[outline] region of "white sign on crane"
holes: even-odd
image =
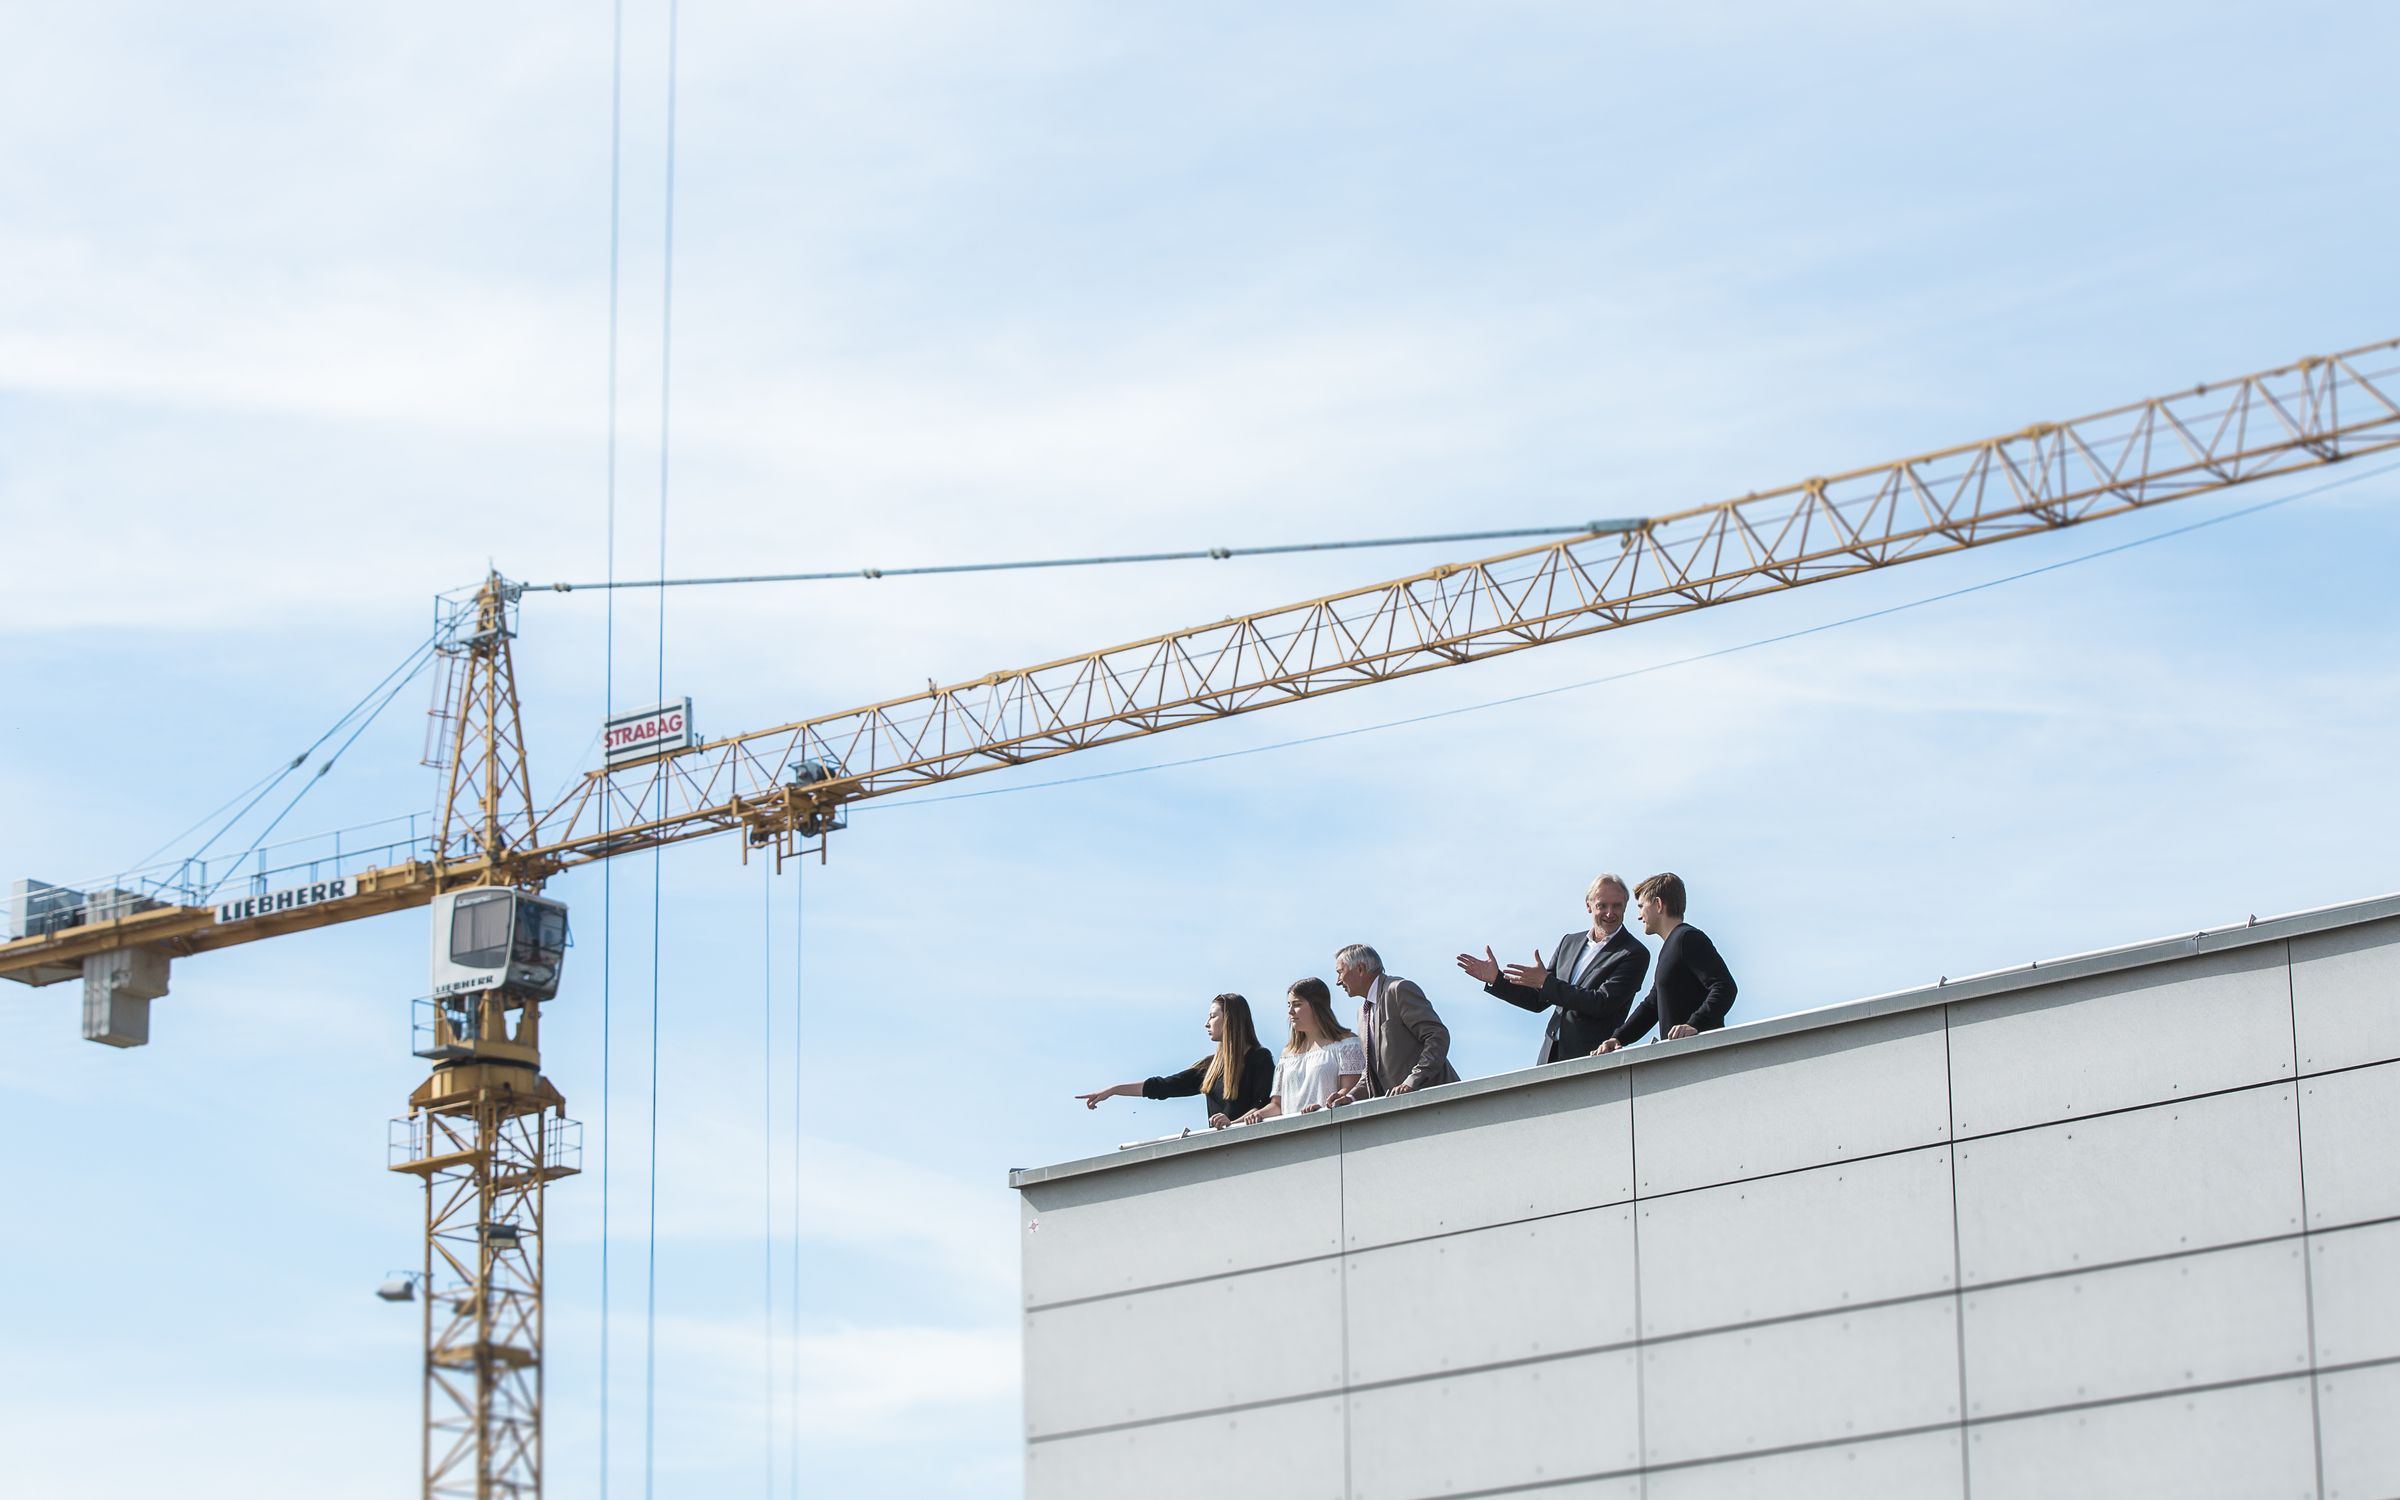
[[[691,700],[688,696],[615,716],[605,721],[603,743],[605,765],[612,767],[658,754],[693,749],[699,742],[692,725]]]
[[[215,915],[218,923],[229,923],[306,907],[329,901],[345,899],[355,893],[355,883],[350,877],[336,877],[220,903],[216,906]]]

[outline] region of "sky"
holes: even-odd
[[[615,172],[610,8],[96,4],[11,11],[0,59],[1,875],[77,883],[132,866],[311,742],[428,632],[435,594],[475,583],[876,567],[1401,535],[1660,513],[2397,336],[2392,163],[2363,103],[2388,93],[2400,12],[2371,5],[1488,5],[690,4],[675,14],[669,235],[669,9],[626,0]],[[1529,1064],[1541,1029],[1456,973],[1459,949],[1548,950],[1597,871],[1681,873],[1755,1020],[1988,968],[2393,891],[2400,477],[2365,463],[1179,732],[858,809],[824,861],[774,873],[713,842],[562,876],[578,943],[544,1030],[546,1070],[583,1124],[586,1170],[551,1195],[547,1415],[552,1493],[1014,1495],[1021,1487],[1015,1167],[1076,1158],[1198,1122],[1196,1102],[1076,1104],[1073,1094],[1189,1064],[1211,994],[1274,1000],[1355,940],[1426,986],[1471,1077]],[[0,1444],[22,1495],[402,1497],[417,1482],[417,1320],[371,1291],[418,1256],[421,1199],[383,1165],[384,1130],[421,1077],[407,1025],[426,978],[421,912],[180,960],[144,1050],[81,1042],[75,987],[0,987]],[[537,787],[586,768],[605,706],[689,693],[707,733],[771,725],[1399,575],[1454,555],[1418,549],[1054,573],[525,598],[515,654]],[[431,806],[420,678],[346,751],[275,835],[344,830]]]

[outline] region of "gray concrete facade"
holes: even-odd
[[[2038,965],[1348,1109],[1020,1172],[1029,1498],[1266,1496],[1381,1500],[1510,1493],[1591,1500],[1908,1496],[1988,1500],[2400,1497],[2400,898],[2387,898]]]

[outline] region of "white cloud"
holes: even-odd
[[[603,415],[580,380],[569,388],[566,377],[595,344],[586,303],[537,286],[496,284],[487,278],[364,264],[313,270],[257,265],[229,269],[197,254],[172,256],[62,236],[20,232],[0,237],[0,273],[13,283],[46,288],[0,327],[0,383],[23,396],[180,407],[208,415],[265,414],[381,427],[533,437],[596,431]]]

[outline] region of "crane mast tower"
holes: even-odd
[[[493,574],[438,648],[445,670],[444,690],[437,693],[432,758],[447,772],[436,847],[459,868],[462,883],[433,897],[432,993],[416,1002],[416,1053],[433,1065],[391,1130],[389,1169],[421,1178],[425,1197],[421,1270],[423,1345],[422,1494],[429,1500],[531,1500],[543,1493],[544,1193],[548,1183],[580,1171],[579,1127],[565,1116],[565,1098],[540,1071],[540,1007],[556,996],[567,937],[566,907],[539,895],[540,879],[499,875],[511,825],[531,827],[532,807],[509,641],[513,633],[509,593]]]

